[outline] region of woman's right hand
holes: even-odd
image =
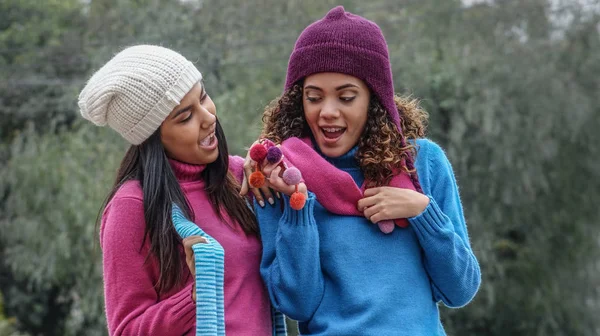
[[[248,150],[243,167],[244,174],[240,192],[240,196],[246,196],[249,190],[253,193],[256,200],[263,208],[265,205],[265,198],[270,204],[274,204],[274,199],[267,182],[262,188],[254,188],[250,186],[249,182],[249,178],[252,173],[256,163],[250,156],[250,151]],[[249,148],[260,142],[256,141]]]
[[[183,239],[182,243],[183,243],[186,260],[186,263],[193,277],[195,282],[195,265],[194,254],[192,246],[199,243],[204,243],[204,244],[208,243],[206,239],[200,236],[196,235],[194,236],[190,236]],[[194,282],[192,293],[192,298],[195,303],[196,300],[196,287]]]
[[[285,183],[282,177],[282,167],[273,165],[271,166],[267,166],[263,171],[267,177],[268,184],[274,191],[282,193],[286,195],[291,196],[296,190],[296,185],[289,185]],[[307,198],[308,196],[307,188],[305,183],[301,182],[298,185],[298,192],[303,193]]]

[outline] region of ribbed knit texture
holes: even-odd
[[[94,74],[80,93],[78,104],[82,116],[99,126],[109,125],[129,142],[136,145],[141,143],[156,131],[164,120],[196,83],[203,77],[193,64],[180,54],[167,48],[149,45],[139,45],[127,48],[117,54]]]
[[[207,234],[196,225],[188,220],[177,205],[173,205],[172,214],[173,223],[179,235],[184,238],[196,235],[204,237],[208,242],[193,245],[194,257],[196,274],[195,278],[196,294],[196,336],[225,335],[224,312],[224,295],[223,291],[224,271],[224,251],[221,245],[213,238]],[[273,309],[271,311],[274,336],[283,336],[287,335],[284,315]]]
[[[224,251],[222,246],[218,242],[208,235],[195,224],[189,221],[184,215],[178,206],[174,205],[172,211],[172,220],[177,232],[182,238],[186,238],[195,235],[204,237],[208,243],[201,243],[193,245],[196,275],[195,276],[196,298],[196,336],[207,335],[216,335],[220,336],[225,335],[224,312],[224,295],[223,291],[224,271]]]
[[[480,268],[471,248],[457,186],[451,166],[442,149],[430,140],[417,140],[419,150],[416,163],[419,170],[424,193],[430,198],[430,203],[420,215],[408,219],[411,225],[407,228],[394,230],[390,235],[382,235],[376,226],[363,217],[337,215],[328,211],[323,205],[329,199],[320,199],[310,192],[305,208],[297,212],[289,207],[287,196],[283,200],[283,212],[278,204],[263,207],[255,206],[260,225],[263,248],[261,271],[275,308],[299,322],[299,328],[302,335],[362,335],[433,336],[446,335],[441,322],[437,303],[441,302],[450,307],[460,307],[470,302],[478,290],[481,279]],[[356,185],[361,185],[365,180],[352,151],[342,157],[326,159],[335,167],[349,174]],[[313,165],[313,170],[322,171],[324,167]],[[344,194],[345,188],[337,188],[336,192]]]
[[[195,227],[208,236],[210,243],[197,253],[202,257],[197,279],[191,277],[185,261],[183,246],[179,247],[185,283],[169,292],[159,296],[154,287],[159,275],[158,263],[152,258],[146,261],[149,245],[148,238],[142,246],[145,227],[142,191],[138,181],[130,181],[121,186],[103,214],[100,235],[103,258],[103,273],[107,322],[109,335],[152,335],[175,336],[196,334],[196,326],[205,335],[223,334],[223,329],[196,323],[197,307],[191,296],[196,279],[201,283],[200,295],[205,292],[205,286],[214,286],[214,293],[223,292],[210,301],[198,296],[198,301],[213,305],[210,312],[202,317],[217,317],[217,325],[224,326],[226,334],[246,336],[272,335],[274,326],[268,294],[259,273],[259,268],[262,249],[258,237],[246,234],[236,224],[233,229],[227,216],[222,220],[215,211],[204,189],[205,185],[200,175],[205,166],[191,165],[170,159],[171,166],[195,216],[193,222],[185,221],[190,231]],[[230,168],[237,179],[241,180],[243,159],[239,157],[230,157]],[[217,306],[217,298],[224,303]],[[211,267],[213,271],[202,271]],[[221,246],[225,255],[219,250]]]
[[[347,74],[364,80],[388,112],[393,123],[400,129],[400,119],[398,110],[394,100],[394,88],[387,44],[380,28],[375,23],[357,15],[345,11],[343,6],[338,6],[329,11],[326,16],[306,27],[297,40],[289,60],[285,86],[286,90],[292,87],[295,83],[309,75],[322,72],[334,72]]]

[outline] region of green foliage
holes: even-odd
[[[100,250],[97,240],[95,221],[102,202],[109,190],[124,147],[123,141],[100,141],[100,139],[115,139],[114,134],[107,130],[77,123],[76,127],[43,134],[37,134],[32,126],[17,136],[11,147],[12,153],[11,158],[3,169],[0,190],[8,191],[0,226],[0,237],[4,250],[5,267],[11,272],[16,282],[24,284],[24,288],[17,290],[12,286],[10,293],[20,297],[10,296],[12,308],[28,325],[24,328],[39,332],[43,331],[61,335],[100,334],[104,333]]]
[[[4,314],[4,308],[3,310],[4,302],[3,297],[1,293],[0,294],[0,335],[11,336],[28,336],[25,334],[19,333],[14,329],[16,329],[14,325],[16,321],[15,320],[14,318],[7,318]]]

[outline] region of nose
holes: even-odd
[[[320,117],[326,119],[334,119],[338,117],[339,117],[340,112],[338,107],[335,101],[330,100],[326,100],[321,108]]]
[[[202,129],[209,129],[215,124],[216,120],[217,119],[215,114],[214,114],[209,110],[201,104],[198,105],[199,109],[200,125]]]

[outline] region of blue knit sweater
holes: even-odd
[[[396,228],[391,234],[385,235],[364,217],[342,216],[328,212],[310,192],[305,208],[297,212],[290,208],[287,197],[283,198],[284,210],[280,211],[280,204],[263,208],[255,206],[263,243],[261,271],[275,308],[299,322],[300,333],[304,335],[445,335],[440,319],[437,302],[441,302],[450,307],[465,306],[476,294],[481,281],[480,268],[470,246],[457,186],[451,166],[442,149],[430,140],[417,140],[418,152],[416,166],[424,193],[430,197],[430,203],[422,214],[408,219],[411,225],[405,229]],[[338,168],[349,173],[358,185],[362,184],[364,177],[354,158],[356,148],[341,157],[327,160]]]

